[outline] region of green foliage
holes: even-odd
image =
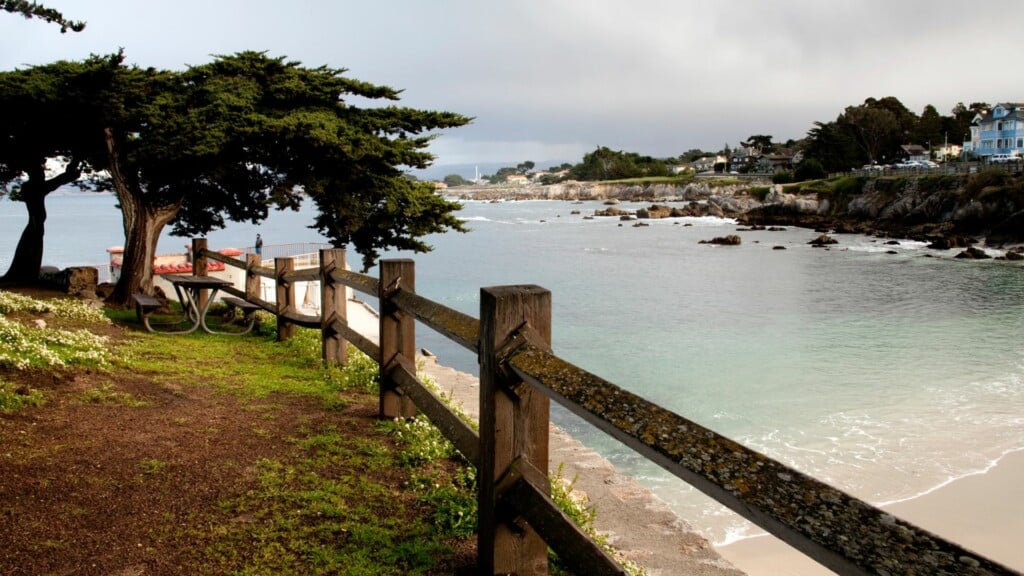
[[[410,467],[417,467],[436,460],[451,458],[457,453],[453,446],[425,415],[420,414],[413,418],[382,421],[377,424],[378,429],[386,433],[402,446],[398,459],[402,465]]]
[[[77,365],[104,368],[109,365],[110,354],[107,348],[108,338],[101,336],[97,336],[85,330],[68,330],[39,328],[27,326],[0,316],[0,367],[8,367],[20,370],[32,368],[60,368],[70,365]]]
[[[584,181],[598,181],[619,180],[644,177],[668,176],[668,168],[664,161],[633,153],[612,150],[606,147],[598,147],[595,151],[585,155],[582,162],[573,167],[570,172],[573,179]]]
[[[20,14],[27,19],[36,18],[41,19],[48,23],[54,23],[59,25],[61,33],[66,33],[68,29],[77,32],[82,31],[85,27],[85,23],[80,21],[74,21],[66,19],[61,12],[36,2],[31,2],[27,0],[1,0],[0,7],[5,11],[11,13]]]
[[[151,402],[135,398],[132,394],[116,390],[112,384],[104,384],[103,385],[89,389],[84,392],[80,395],[80,400],[84,403],[90,404],[113,405],[121,405],[131,407],[143,407],[150,406]]]
[[[827,177],[827,172],[819,161],[813,158],[806,158],[797,165],[794,171],[794,180],[799,182],[803,181],[821,179]]]
[[[46,314],[58,318],[84,322],[110,324],[109,320],[102,310],[91,306],[80,300],[67,298],[57,299],[38,299],[13,292],[0,290],[0,314],[10,314],[19,312],[33,314]]]
[[[587,506],[587,501],[583,498],[578,497],[573,491],[575,479],[568,481],[562,475],[564,466],[560,466],[556,472],[550,475],[551,497],[553,501],[563,513],[567,516],[586,534],[621,565],[630,576],[642,576],[646,574],[645,570],[633,562],[625,559],[608,541],[607,536],[598,532],[595,526],[597,515],[596,510]],[[553,550],[549,550],[549,557],[552,574],[569,574]]]
[[[968,181],[966,187],[966,192],[970,198],[979,198],[985,189],[1000,188],[1007,185],[1011,178],[1004,170],[993,168],[988,168],[973,175]]]
[[[445,176],[443,180],[446,185],[450,187],[454,187],[463,186],[471,184],[471,182],[467,180],[459,174],[450,174]]]
[[[763,202],[771,191],[771,187],[758,187],[754,186],[756,187],[752,187],[748,190],[748,194],[752,197],[762,202]]]
[[[837,179],[831,183],[832,192],[834,196],[841,197],[848,197],[861,194],[868,179],[865,177],[843,177]]]
[[[416,476],[410,484],[419,495],[419,501],[433,509],[432,520],[435,527],[444,535],[457,538],[470,538],[476,533],[478,526],[478,510],[476,469],[471,466],[463,466],[452,475],[450,481],[436,476]]]
[[[793,173],[789,171],[780,171],[772,174],[771,181],[775,184],[787,184],[793,182]]]
[[[949,174],[936,174],[921,176],[918,180],[918,189],[923,193],[930,193],[938,191],[945,191],[956,190],[966,183],[966,179],[963,175]]]
[[[0,413],[9,414],[20,410],[26,407],[37,407],[45,404],[45,397],[41,391],[24,386],[19,387],[7,382],[0,380]]]
[[[167,467],[168,463],[165,461],[153,458],[147,458],[139,461],[139,467],[143,475],[148,476],[156,475],[163,471]]]

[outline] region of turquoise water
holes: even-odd
[[[836,235],[840,243],[827,250],[806,245],[817,234],[808,230],[741,232],[741,247],[702,245],[698,241],[736,232],[732,221],[694,218],[659,220],[638,229],[614,219],[583,220],[571,210],[590,214],[601,205],[538,201],[509,203],[467,203],[462,215],[473,232],[432,237],[435,251],[427,255],[391,254],[417,259],[417,292],[477,317],[480,286],[526,283],[547,287],[553,294],[553,344],[556,352],[572,362],[679,413],[876,504],[912,498],[959,477],[987,469],[1004,454],[1024,448],[1024,268],[1017,262],[959,261],[910,241],[894,247],[861,235]],[[751,533],[752,529],[686,486],[562,410],[554,410],[556,421],[640,480],[719,545]],[[107,246],[121,244],[119,215],[111,197],[68,195],[51,198],[45,261],[58,265],[105,262]],[[277,213],[259,229],[268,244],[323,240],[307,227],[311,213]],[[475,373],[475,357],[422,328],[417,343],[438,355],[442,363]],[[21,205],[0,201],[0,267],[12,251],[24,222]],[[208,236],[213,248],[249,246],[258,227],[241,225]],[[165,237],[159,251],[179,253],[187,240]]]

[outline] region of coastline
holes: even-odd
[[[1024,571],[1024,548],[1020,544],[1020,534],[1024,533],[1024,449],[1006,454],[986,472],[963,477],[915,498],[881,506],[896,516],[1018,571]],[[716,549],[735,566],[750,576],[816,576],[833,574],[776,538],[767,535],[741,540]]]
[[[697,575],[760,576],[814,576],[834,574],[771,535],[743,539],[724,546],[713,546],[667,506],[633,478],[619,473],[612,464],[552,424],[551,429],[551,471],[560,469],[563,479],[576,479],[573,490],[587,498],[597,511],[596,526],[625,557],[643,566],[650,576],[684,573]],[[962,477],[918,497],[881,506],[896,516],[1013,569],[1024,572],[1024,547],[1020,546],[1019,534],[1024,533],[1024,449],[1005,454],[985,472]],[[475,376],[441,365],[435,356],[417,356],[422,371],[474,418],[478,417],[479,383]],[[354,329],[376,341],[378,328],[376,311],[366,303],[350,300],[347,319]]]
[[[622,474],[607,460],[553,424],[549,428],[550,472],[560,472],[560,477],[573,483],[573,493],[586,499],[596,511],[595,526],[625,558],[643,567],[649,576],[666,576],[683,573],[695,576],[743,576],[742,572],[725,560],[705,538],[701,536],[650,491],[639,484],[633,477]],[[417,354],[417,367],[472,418],[479,420],[479,380],[474,376],[440,364],[436,356]],[[350,300],[347,307],[347,321],[350,327],[373,341],[378,341],[379,326],[377,312],[365,302]]]

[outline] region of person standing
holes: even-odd
[[[254,247],[256,256],[262,256],[263,241],[260,234],[257,233],[255,242]]]

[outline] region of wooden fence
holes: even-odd
[[[478,470],[479,508],[478,565],[480,574],[546,575],[548,545],[577,573],[592,575],[626,574],[620,566],[561,512],[551,498],[548,471],[549,401],[554,401],[840,575],[917,574],[1011,575],[1020,573],[937,536],[640,397],[559,358],[551,349],[551,292],[532,285],[481,288],[479,320],[417,295],[415,288],[415,268],[413,260],[382,260],[379,279],[345,270],[345,250],[321,249],[319,269],[296,271],[292,258],[277,258],[273,269],[259,267],[259,257],[249,254],[245,262],[207,250],[206,239],[194,239],[195,275],[205,275],[209,258],[246,270],[246,290],[227,288],[227,292],[257,304],[277,317],[278,339],[288,339],[298,325],[322,330],[324,362],[345,363],[348,341],[379,362],[381,373],[380,418],[398,418],[424,413]],[[417,378],[415,370],[415,325],[418,321],[478,355],[480,367],[480,434],[460,419]],[[380,323],[379,346],[346,325],[346,287],[379,299]],[[322,282],[321,316],[297,315],[294,282]],[[276,303],[257,298],[260,276],[276,279]]]

